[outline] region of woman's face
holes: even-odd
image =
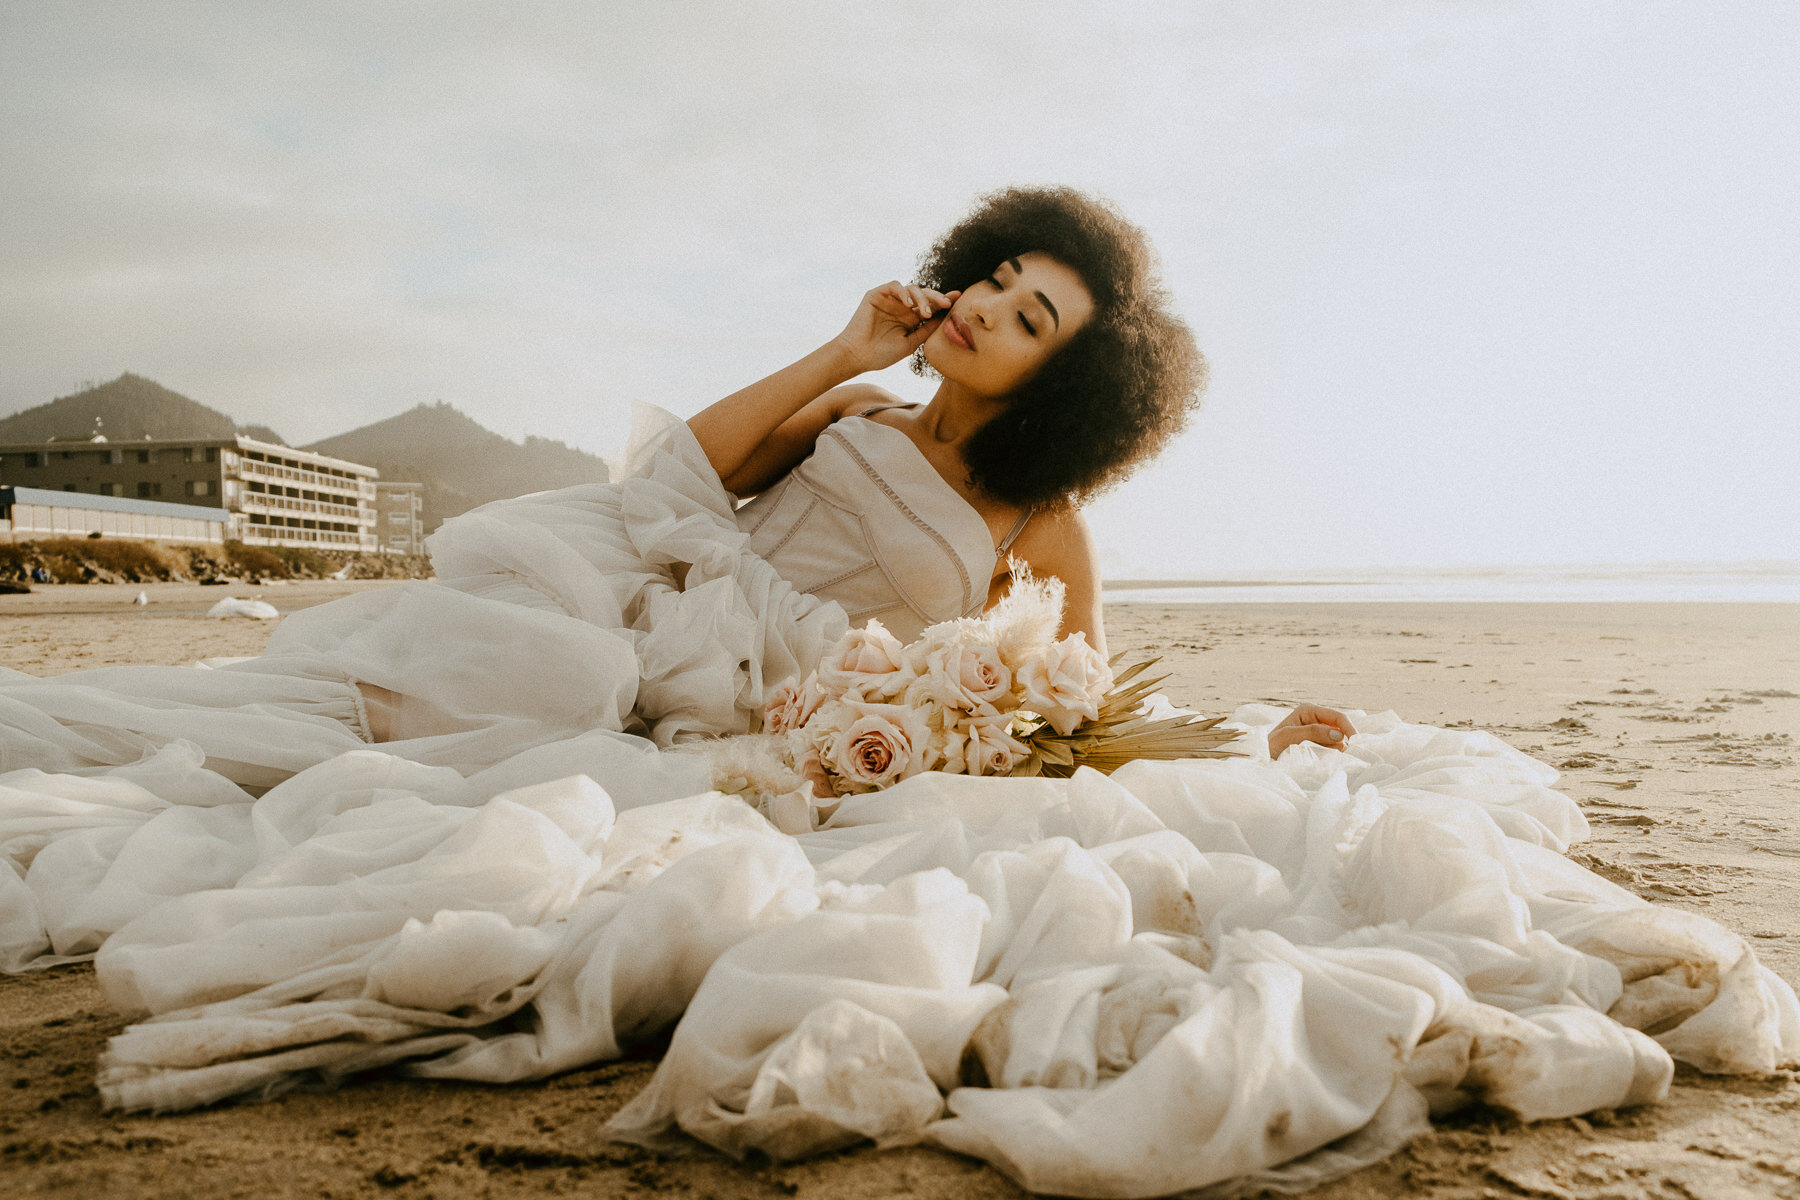
[[[941,324],[924,343],[925,360],[945,378],[984,396],[1001,398],[1023,384],[1077,333],[1093,314],[1094,301],[1077,271],[1042,252],[1028,252],[999,264],[991,276],[965,289]]]

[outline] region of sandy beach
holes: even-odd
[[[1747,937],[1765,963],[1800,985],[1800,604],[1230,604],[1178,607],[1126,603],[1108,607],[1111,648],[1165,655],[1171,699],[1214,713],[1254,699],[1397,712],[1407,720],[1488,730],[1557,767],[1594,828],[1575,858],[1650,900],[1710,916]],[[342,1090],[160,1118],[105,1115],[91,1082],[96,1058],[123,1023],[104,1005],[90,968],[79,966],[0,978],[0,1172],[8,1195],[510,1197],[536,1194],[986,1198],[1024,1194],[986,1165],[926,1149],[852,1151],[794,1165],[743,1165],[708,1152],[672,1161],[604,1142],[599,1126],[649,1079],[653,1057],[599,1065],[533,1085],[493,1087],[368,1078]],[[1457,1200],[1494,1197],[1705,1198],[1800,1196],[1800,1071],[1755,1078],[1710,1078],[1682,1069],[1665,1104],[1526,1126],[1488,1109],[1459,1114],[1390,1159],[1310,1194],[1341,1200],[1407,1195]],[[311,581],[253,589],[174,584],[48,587],[0,599],[0,665],[38,675],[124,663],[184,664],[202,657],[257,654],[274,623],[203,616],[222,595],[258,596],[285,612],[382,583]]]

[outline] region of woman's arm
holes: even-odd
[[[1077,509],[1065,509],[1036,514],[1011,548],[1011,555],[1027,564],[1035,576],[1053,575],[1065,585],[1065,605],[1061,633],[1085,632],[1088,643],[1104,657],[1107,652],[1101,604],[1101,583],[1096,549],[1087,524]],[[1011,575],[1002,575],[990,585],[989,607],[1005,594]]]
[[[857,397],[831,395],[833,390],[863,372],[885,368],[912,353],[943,320],[933,312],[948,309],[955,296],[892,282],[867,292],[843,333],[805,357],[708,407],[686,422],[728,490],[744,495],[768,485],[794,464],[822,429]],[[762,456],[758,454],[773,437],[776,441]]]
[[[807,404],[763,439],[737,469],[720,479],[726,489],[741,499],[756,495],[781,479],[809,454],[825,428],[842,417],[873,407],[894,403],[899,399],[885,389],[872,384],[853,382],[834,388]]]

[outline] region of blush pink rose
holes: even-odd
[[[1106,661],[1087,643],[1085,632],[1077,631],[1051,645],[1041,656],[1034,658],[1019,670],[1019,680],[1023,689],[1022,706],[1043,716],[1060,734],[1067,735],[1083,722],[1097,717],[1099,704],[1112,685],[1112,673]]]
[[[817,680],[831,697],[840,698],[853,692],[866,696],[891,697],[903,689],[912,676],[905,668],[904,646],[877,620],[870,620],[863,628],[850,630],[825,654],[816,671]]]
[[[784,734],[802,727],[824,701],[824,694],[819,687],[816,675],[809,675],[804,682],[789,681],[776,690],[766,702],[764,712],[764,731],[773,734]]]
[[[835,783],[839,790],[868,791],[885,787],[922,770],[929,731],[921,714],[904,706],[844,701],[851,710],[853,718],[834,740],[823,760]]]

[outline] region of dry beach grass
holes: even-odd
[[[1112,649],[1164,653],[1172,698],[1212,713],[1262,697],[1397,712],[1412,720],[1489,729],[1564,770],[1563,784],[1595,826],[1581,861],[1646,897],[1708,915],[1743,933],[1782,977],[1800,984],[1800,621],[1800,605],[1344,604],[1109,608]],[[743,1165],[709,1154],[669,1161],[603,1142],[598,1126],[642,1086],[655,1065],[650,1058],[606,1064],[529,1086],[483,1087],[372,1078],[335,1092],[160,1118],[102,1114],[91,1083],[95,1058],[122,1022],[107,1009],[87,967],[0,978],[0,1173],[8,1195],[506,1197],[544,1194],[987,1198],[1022,1194],[986,1166],[928,1150],[856,1151],[787,1166]],[[1736,1198],[1800,1195],[1800,1075],[1712,1080],[1683,1070],[1665,1105],[1526,1127],[1487,1110],[1458,1115],[1392,1158],[1312,1194],[1337,1200],[1410,1195],[1446,1200],[1504,1197]],[[256,653],[269,633],[263,623],[207,620],[200,614],[223,594],[249,590],[170,585],[50,588],[0,599],[0,664],[39,675],[92,666]],[[282,611],[377,584],[312,581],[261,590]]]

